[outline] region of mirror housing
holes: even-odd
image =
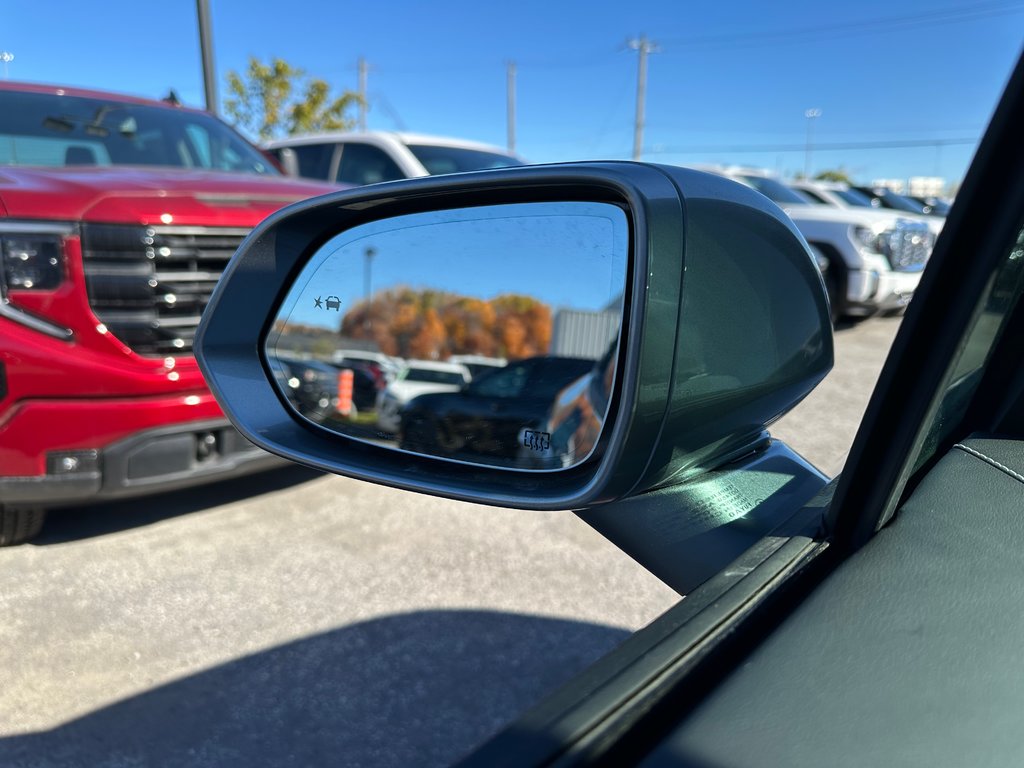
[[[780,209],[757,192],[724,178],[685,169],[627,162],[607,162],[525,167],[380,184],[303,201],[272,215],[251,233],[229,264],[209,304],[196,336],[197,358],[210,387],[237,428],[252,442],[278,455],[321,469],[386,485],[475,502],[527,509],[581,509],[687,481],[768,445],[766,427],[808,394],[832,367],[833,352],[828,303],[820,275],[805,241]],[[333,433],[297,416],[283,401],[261,352],[270,327],[299,272],[322,245],[348,228],[410,214],[486,205],[566,201],[612,203],[625,211],[629,227],[629,251],[618,367],[607,420],[596,449],[579,466],[544,472],[475,465],[402,452]]]

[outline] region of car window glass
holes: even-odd
[[[226,125],[206,113],[97,98],[11,91],[0,93],[0,164],[30,166],[126,165],[200,168],[224,171],[267,174],[278,173],[260,153]]]
[[[290,147],[296,156],[299,176],[318,179],[329,179],[330,167],[335,144],[303,144]]]
[[[210,167],[212,163],[212,153],[209,134],[202,130],[197,125],[188,125],[184,132],[192,153],[199,161],[197,164],[201,167]]]
[[[360,143],[348,143],[344,145],[336,181],[353,184],[363,185],[400,179],[405,177],[394,161],[382,150],[371,145]]]
[[[825,199],[815,192],[807,189],[803,188],[796,190],[799,194],[806,198],[809,202],[817,204],[828,204]]]
[[[871,198],[856,190],[850,189],[838,189],[833,192],[848,204],[859,207],[873,207]]]
[[[407,147],[431,175],[508,167],[522,164],[517,158],[509,155],[473,149],[435,145],[421,145],[411,144]]]
[[[470,389],[473,394],[480,397],[507,398],[517,397],[523,392],[530,375],[530,368],[526,365],[513,363],[500,370],[485,375],[473,382]]]
[[[781,183],[771,178],[751,174],[738,177],[744,182],[779,205],[794,204],[807,204],[807,200],[793,190]]]
[[[424,368],[409,368],[404,371],[399,380],[426,383],[433,383],[449,385],[462,385],[465,381],[464,377],[458,372],[445,370]]]
[[[984,367],[1024,289],[1024,229],[1021,229],[1015,243],[993,279],[981,304],[981,310],[976,316],[947,375],[947,385],[937,404],[917,454],[912,464],[911,474],[925,464],[942,444],[947,441],[967,410],[971,397],[979,384]]]

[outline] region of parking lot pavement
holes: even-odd
[[[435,499],[295,468],[163,497],[57,512],[36,544],[0,551],[6,581],[0,596],[0,766],[115,765],[446,764],[673,604],[677,596],[570,514],[518,512]],[[839,468],[899,320],[877,319],[837,332],[837,368],[820,389],[772,431],[831,472]]]

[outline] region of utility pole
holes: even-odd
[[[508,61],[507,65],[507,147],[510,154],[514,154],[515,150],[516,95],[516,65],[514,61]]]
[[[7,51],[0,51],[0,60],[3,64],[3,76],[4,80],[8,80],[8,64],[14,60],[14,54]]]
[[[367,84],[368,66],[365,58],[361,57],[358,60],[358,89],[360,100],[359,105],[358,126],[360,131],[367,131],[367,113],[368,109],[367,90]]]
[[[638,162],[641,158],[643,141],[644,118],[647,77],[647,54],[658,52],[657,44],[651,41],[645,36],[627,41],[629,48],[638,52],[638,71],[637,94],[634,136],[634,143],[632,159]]]
[[[813,108],[805,111],[805,117],[807,120],[807,134],[805,150],[805,162],[804,175],[805,179],[811,179],[811,163],[812,145],[813,127],[814,121],[822,115],[822,110],[818,108]]]
[[[216,85],[216,80],[212,42],[212,32],[210,16],[209,0],[196,0],[202,67],[203,73],[205,104],[206,110],[215,114],[218,112],[218,103]]]

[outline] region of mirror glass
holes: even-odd
[[[410,214],[356,226],[333,237],[313,255],[291,288],[265,340],[266,365],[279,391],[298,415],[342,435],[401,450],[470,463],[542,471],[570,468],[590,456],[604,425],[615,377],[629,254],[628,224],[624,210],[614,204],[589,202],[538,202],[487,206]]]

